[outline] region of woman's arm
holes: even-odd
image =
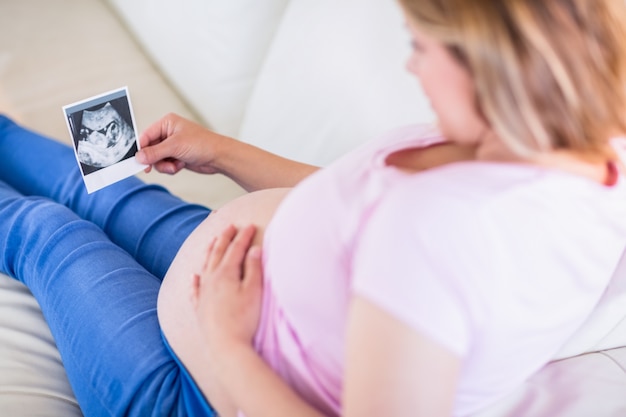
[[[215,372],[216,376],[229,396],[236,408],[240,410],[248,417],[324,417],[322,413],[309,405],[303,400],[269,367],[249,344],[238,343],[231,346],[229,350],[221,355],[222,359]]]
[[[205,268],[196,278],[192,298],[207,347],[207,356],[214,380],[198,381],[198,385],[218,383],[233,403],[249,417],[322,416],[320,412],[307,404],[259,357],[252,347],[252,339],[258,324],[262,286],[262,272],[259,248],[250,248],[255,227],[242,228],[239,232],[231,226],[210,245]],[[460,364],[458,357],[361,297],[355,296],[352,301],[349,316],[342,416],[361,417],[385,415],[423,417],[449,416],[452,410]]]
[[[207,174],[221,173],[232,179],[248,191],[270,188],[291,187],[319,168],[287,159],[229,137],[217,134],[201,126],[175,114],[169,114],[156,122],[145,130],[139,139],[141,149],[137,154],[138,162],[150,165],[160,172],[174,174],[184,168]]]
[[[343,405],[343,415],[349,417],[387,416],[402,417],[447,417],[451,415],[460,366],[460,359],[452,353],[393,317],[388,313],[362,297],[354,296],[350,308],[347,339],[346,368],[344,378]]]

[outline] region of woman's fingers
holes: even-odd
[[[198,309],[198,302],[199,296],[201,289],[200,290],[201,283],[201,279],[200,275],[196,274],[192,275],[191,283],[190,300],[192,305],[194,309]]]
[[[139,141],[140,148],[135,157],[140,164],[152,165],[160,172],[169,173],[173,173],[177,172],[185,166],[184,162],[178,160],[180,149],[180,131],[185,122],[180,116],[173,114],[168,114],[147,128],[140,136]]]
[[[232,241],[227,251],[224,255],[224,262],[225,262],[231,265],[236,265],[243,266],[244,261],[252,243],[256,230],[256,226],[250,225],[240,229]]]
[[[218,268],[221,264],[225,254],[229,247],[232,241],[237,234],[237,229],[233,225],[229,225],[215,240],[212,245],[211,251],[208,256],[207,264],[205,270],[212,271]]]
[[[156,170],[161,173],[170,174],[175,174],[181,170],[185,167],[185,163],[183,161],[172,158],[168,158],[155,162],[153,165]],[[138,162],[142,163],[139,157],[137,158]],[[139,154],[136,155],[139,156]]]
[[[248,261],[247,257],[256,231],[256,227],[251,225],[238,229],[234,225],[229,225],[223,232],[212,240],[207,251],[207,255],[203,269],[203,276],[208,276],[217,270],[228,270],[231,272],[225,276],[242,279],[244,273],[245,265]]]
[[[143,131],[139,138],[139,144],[140,148],[146,147],[162,141],[173,133],[174,120],[180,116],[173,114],[168,114],[152,124]]]
[[[238,229],[231,225],[221,233],[209,244],[206,261],[201,274],[194,274],[191,278],[190,299],[201,329],[207,336],[210,351],[223,351],[224,347],[230,346],[234,343],[251,343],[259,321],[262,298],[262,281],[261,254],[259,246],[251,246],[257,227],[251,226]]]
[[[254,290],[260,290],[262,286],[262,263],[261,248],[257,246],[252,246],[247,253],[245,263],[243,280],[242,284],[245,289]]]
[[[171,140],[173,136],[165,137],[163,141],[158,142],[142,147],[136,154],[137,161],[140,163],[150,165],[155,165],[161,161],[164,161],[172,158],[177,152],[176,148],[178,145],[175,140]]]

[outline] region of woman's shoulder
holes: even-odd
[[[407,175],[389,193],[385,198],[402,205],[414,203],[422,207],[446,205],[461,203],[465,207],[473,205],[484,206],[495,200],[517,195],[534,193],[536,188],[543,186],[542,172],[537,169],[511,164],[487,163],[472,161],[459,161],[450,163]]]
[[[584,217],[589,213],[601,213],[607,222],[625,218],[618,213],[626,211],[626,184],[621,184],[614,189],[565,173],[525,164],[491,163],[464,161],[450,164],[406,176],[384,195],[377,211],[418,223],[420,229],[431,227],[444,230],[468,228],[474,233],[478,219],[485,225],[505,221],[522,226],[529,219],[550,223],[555,216],[565,220]]]

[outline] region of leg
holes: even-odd
[[[199,396],[187,374],[164,343],[156,315],[156,301],[161,281],[149,273],[124,251],[110,242],[99,227],[79,218],[67,208],[40,197],[24,197],[0,181],[0,270],[17,278],[27,285],[39,303],[57,344],[72,387],[84,413],[89,416],[212,415],[209,405]]]
[[[68,207],[82,218],[95,223],[108,235],[111,240],[126,251],[154,275],[162,279],[183,241],[211,211],[201,206],[188,204],[173,196],[160,186],[147,185],[136,178],[129,178],[89,195],[85,189],[73,151],[70,147],[20,127],[9,119],[0,115],[0,154],[4,158],[0,168],[0,179],[24,195],[35,195],[47,197]],[[167,234],[172,230],[178,231],[175,235]]]

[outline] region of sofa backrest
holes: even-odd
[[[409,38],[398,3],[391,0],[290,0],[263,65],[246,110],[239,137],[269,150],[297,160],[320,165],[325,165],[358,144],[397,126],[412,123],[433,121],[433,115],[416,79],[405,70],[405,63],[410,53]]]
[[[358,144],[399,125],[433,120],[433,116],[416,80],[405,71],[405,62],[410,52],[409,39],[398,3],[391,0],[237,0],[220,1],[195,0],[107,0],[116,10],[153,60],[205,123],[218,132],[238,137],[281,155],[314,164],[325,165]]]

